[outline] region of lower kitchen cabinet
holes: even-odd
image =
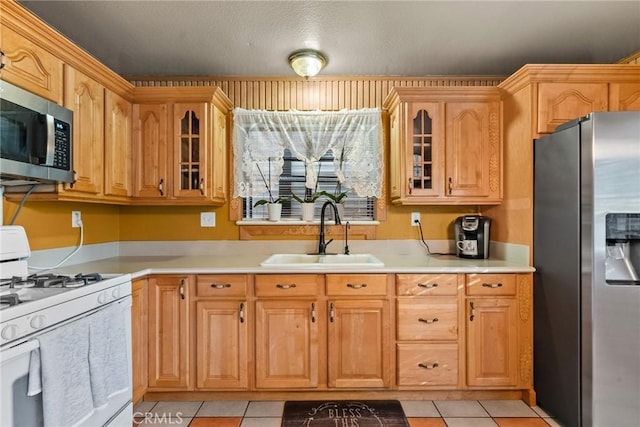
[[[390,314],[388,295],[388,276],[383,274],[373,274],[339,275],[326,275],[329,312],[327,370],[328,368],[328,387],[333,388],[387,388],[391,386],[391,340],[392,320]]]
[[[467,385],[471,388],[512,388],[532,390],[533,339],[532,314],[532,274],[466,274],[466,288],[465,309],[466,319]]]
[[[461,341],[459,331],[459,298],[463,293],[464,275],[452,274],[397,274],[396,278],[397,300],[396,320],[397,352],[397,386],[401,389],[456,389],[460,384],[460,351]]]
[[[323,275],[256,275],[255,280],[256,304],[256,335],[255,339],[256,349],[255,365],[257,389],[316,388],[319,383],[320,346],[319,337],[318,301],[322,289]]]
[[[196,285],[195,307],[196,317],[196,389],[246,390],[249,386],[249,323],[253,320],[247,305],[247,293],[250,277],[246,275],[198,275]]]
[[[133,399],[134,403],[141,400],[147,390],[148,382],[148,310],[147,279],[139,279],[132,282],[131,332],[132,346],[132,377]]]
[[[168,389],[185,390],[190,388],[190,346],[189,337],[191,328],[189,326],[190,313],[189,306],[190,283],[194,279],[190,276],[151,276],[148,280],[149,310],[149,375],[148,382],[150,392],[154,389]]]

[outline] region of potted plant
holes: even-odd
[[[260,206],[266,204],[267,204],[268,216],[269,221],[279,221],[281,218],[282,209],[282,205],[285,201],[290,200],[286,197],[280,197],[274,198],[269,185],[262,172],[259,165],[255,164],[258,170],[268,192],[269,198],[259,200],[254,203],[254,207]],[[270,166],[269,168],[269,179],[270,177]]]

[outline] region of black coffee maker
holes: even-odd
[[[485,259],[489,257],[490,226],[491,222],[489,218],[479,215],[465,215],[456,219],[455,224],[455,231],[456,253],[458,257],[473,259]]]

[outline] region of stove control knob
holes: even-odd
[[[98,294],[97,298],[97,302],[100,304],[105,304],[108,300],[108,295],[106,292],[102,292]]]
[[[4,327],[3,327],[1,333],[0,331],[0,335],[3,339],[8,340],[12,340],[17,337],[18,327],[16,324],[10,324]]]
[[[111,294],[114,299],[118,299],[120,296],[120,289],[116,287],[117,288],[113,289]]]
[[[34,329],[39,329],[43,327],[45,323],[45,316],[43,315],[36,315],[31,319],[30,324],[30,326]]]

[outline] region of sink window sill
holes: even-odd
[[[312,222],[297,220],[283,220],[275,222],[260,220],[241,220],[236,222],[239,227],[240,240],[264,240],[302,238],[316,239],[318,235],[319,221]],[[359,240],[357,239],[372,240],[376,239],[376,231],[379,221],[349,221],[350,227],[348,233],[349,239]],[[325,221],[325,231],[327,240],[331,238],[342,240],[344,236],[344,225],[346,221],[341,225],[335,225],[333,221]]]

